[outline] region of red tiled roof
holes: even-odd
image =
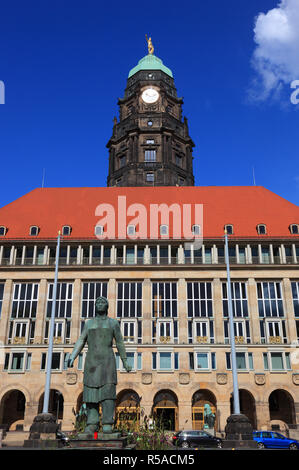
[[[194,204],[203,204],[203,238],[215,238],[223,236],[224,225],[231,223],[234,227],[234,237],[247,238],[258,237],[256,228],[257,224],[265,224],[267,228],[267,237],[283,237],[299,238],[290,234],[289,228],[290,224],[299,224],[299,207],[291,203],[263,187],[257,186],[215,186],[203,187],[139,187],[59,188],[39,188],[32,191],[0,209],[0,226],[8,227],[7,234],[1,239],[49,239],[57,237],[58,231],[65,225],[71,226],[72,230],[69,239],[83,239],[94,238],[94,228],[100,217],[95,214],[96,207],[100,204],[111,204],[117,212],[118,196],[126,196],[126,208],[135,203],[144,205],[149,213],[150,204],[178,204],[182,210],[184,204],[190,204],[194,208]],[[29,230],[32,225],[37,225],[40,229],[37,237],[29,237]],[[134,217],[127,217],[127,224]]]

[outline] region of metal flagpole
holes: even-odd
[[[232,299],[231,292],[230,269],[229,262],[228,241],[227,230],[225,230],[225,257],[227,269],[227,283],[228,301],[229,323],[229,332],[231,348],[231,362],[232,366],[233,386],[233,396],[234,410],[234,414],[240,414],[239,388],[238,387],[237,365],[236,358],[235,342],[234,327],[233,316]]]
[[[52,306],[50,323],[49,336],[49,341],[47,359],[46,380],[44,396],[43,409],[43,413],[48,413],[49,407],[50,384],[51,380],[52,357],[53,349],[53,343],[54,329],[55,319],[56,299],[57,291],[58,269],[59,260],[60,242],[60,231],[58,232],[57,243],[56,255],[55,268],[55,275],[53,287]]]

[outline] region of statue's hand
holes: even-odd
[[[69,354],[66,358],[66,365],[68,368],[72,368],[74,363],[74,360]]]
[[[123,362],[123,365],[126,371],[129,372],[133,369],[132,368],[125,359]]]

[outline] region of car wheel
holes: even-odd
[[[261,442],[258,442],[257,446],[259,450],[260,449],[265,449],[265,445]]]
[[[298,448],[296,444],[295,443],[291,443],[289,447],[290,450],[297,450]]]
[[[181,447],[185,449],[189,448],[189,443],[187,441],[183,441],[185,442],[182,442]]]
[[[218,442],[217,444],[217,448],[223,448],[223,443],[222,442]]]

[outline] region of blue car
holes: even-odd
[[[289,439],[277,432],[269,431],[254,431],[253,434],[253,439],[258,443],[257,445],[259,449],[269,448],[277,448],[295,450],[299,449],[299,442],[293,439]]]

